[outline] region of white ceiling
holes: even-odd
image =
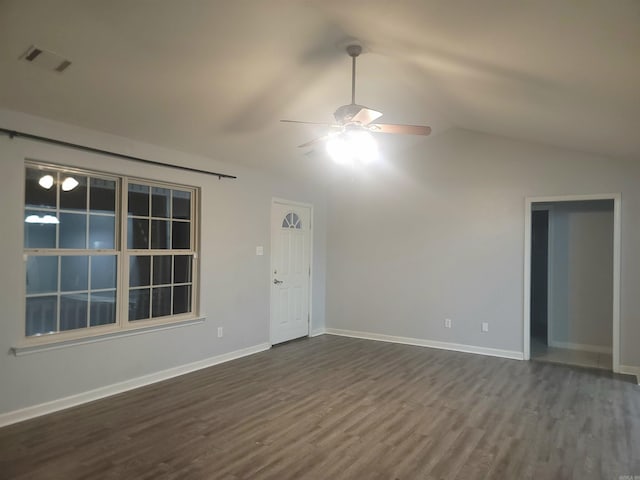
[[[381,0],[267,0],[136,0],[0,0],[0,106],[227,161],[259,166],[287,168],[316,160],[294,146],[324,133],[320,128],[278,123],[279,118],[329,122],[336,107],[350,101],[350,61],[343,49],[349,38],[357,38],[366,49],[358,64],[358,102],[386,113],[381,122],[431,124],[435,135],[453,126],[613,156],[640,160],[640,2],[636,0]],[[52,73],[18,59],[31,44],[62,54],[74,63],[64,74]],[[429,137],[386,136],[382,143],[388,152],[429,141]]]

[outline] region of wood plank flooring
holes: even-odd
[[[0,479],[279,479],[561,479],[618,479],[624,475],[640,475],[640,388],[625,377],[594,370],[510,360],[410,346],[324,335],[279,346],[272,350],[88,404],[0,429]]]

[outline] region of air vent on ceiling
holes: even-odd
[[[60,73],[67,69],[71,65],[71,61],[55,53],[32,45],[23,55],[21,58],[28,62],[46,69]]]

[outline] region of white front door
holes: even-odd
[[[309,335],[309,299],[310,277],[310,229],[311,211],[310,207],[274,201],[272,205],[271,286],[271,298],[270,327],[271,343],[276,344]]]

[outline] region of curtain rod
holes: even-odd
[[[235,179],[238,177],[232,175],[209,171],[183,166],[159,162],[129,155],[87,146],[73,143],[60,140],[12,130],[0,128],[0,133],[4,133],[11,138],[18,137],[47,143],[86,151],[94,153],[103,154],[121,158],[132,161],[153,165],[193,172],[216,176],[220,179],[224,178]]]

